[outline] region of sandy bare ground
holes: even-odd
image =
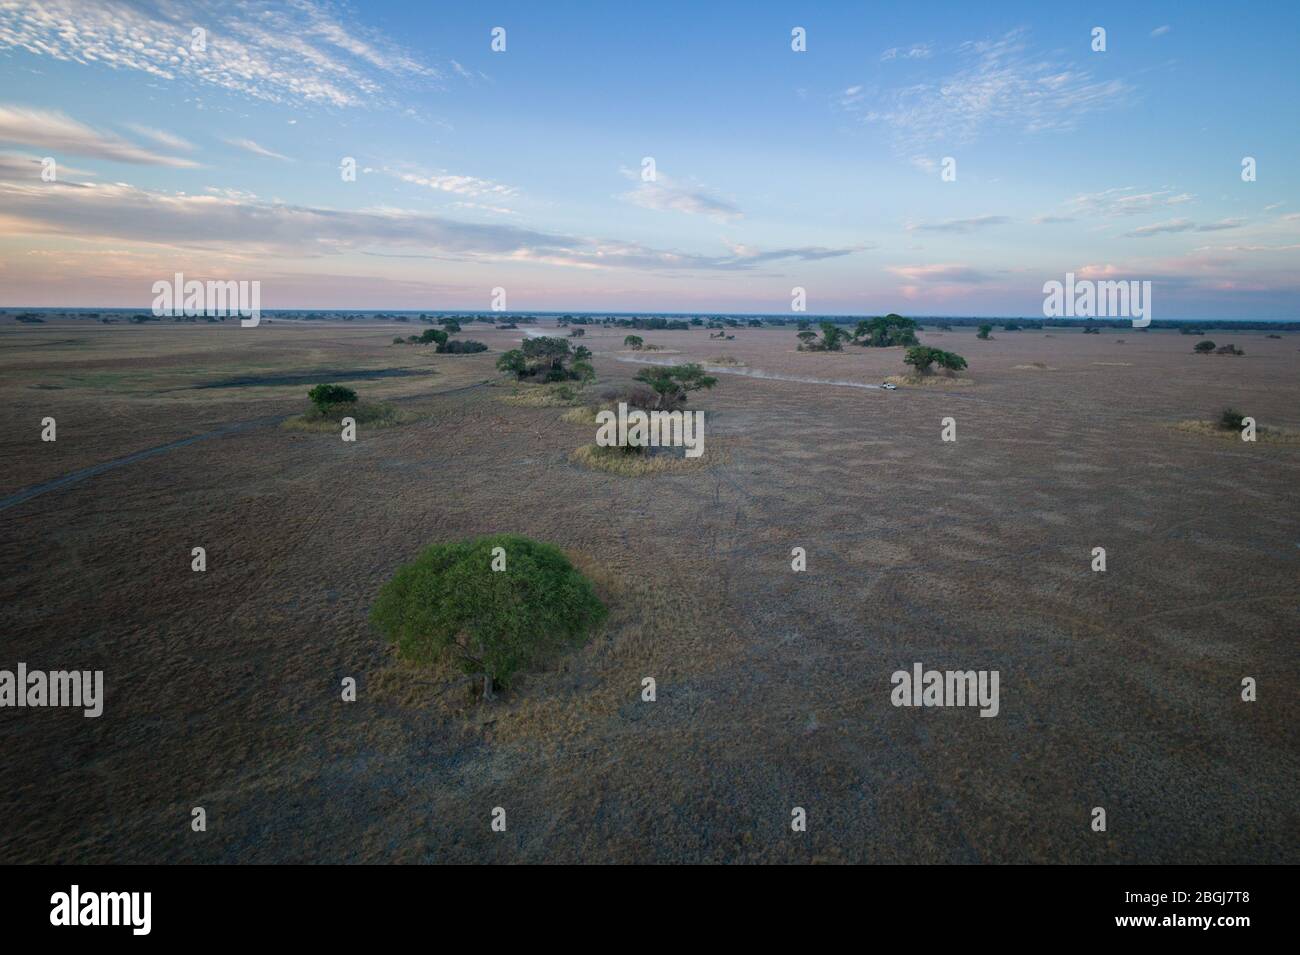
[[[1267,425],[1300,429],[1300,337],[1229,336],[1246,356],[1192,356],[1193,338],[1166,333],[999,332],[987,343],[962,330],[923,339],[968,357],[975,386],[890,392],[731,376],[697,400],[727,463],[700,473],[632,479],[581,470],[567,458],[592,432],[561,420],[562,408],[511,407],[481,383],[521,332],[466,330],[493,347],[485,356],[440,356],[387,343],[418,327],[270,326],[253,340],[232,328],[75,325],[0,330],[0,388],[10,410],[0,434],[4,494],[233,423],[299,411],[302,384],[196,388],[235,377],[396,368],[421,374],[359,381],[363,396],[394,399],[423,418],[346,445],[335,437],[254,426],[183,445],[21,501],[2,512],[0,665],[105,670],[107,705],[100,720],[61,710],[0,710],[0,861],[444,861],[1295,862],[1300,534],[1300,449],[1207,439],[1168,426],[1235,406]],[[595,579],[612,615],[599,637],[488,707],[468,703],[455,675],[400,666],[365,620],[370,601],[394,568],[431,541],[499,531],[517,531],[562,545]],[[639,334],[680,358],[732,357],[772,374],[875,384],[903,369],[899,350],[795,353],[793,330],[739,330],[733,342],[708,341],[706,331]],[[889,675],[918,661],[929,667],[1001,671],[1001,713],[891,707]],[[588,330],[602,384],[631,378],[619,331]],[[1259,680],[1259,703],[1240,702],[1241,677]],[[60,440],[41,444],[39,420],[56,416]],[[209,571],[189,571],[190,547],[207,547]],[[808,809],[808,833],[790,832],[790,807]],[[339,701],[342,677],[358,678],[359,702]],[[1107,547],[1108,573],[1089,571],[1092,547]],[[1092,806],[1108,809],[1108,832],[1089,831]],[[658,702],[640,702],[641,677],[657,678]],[[943,416],[957,418],[958,442],[939,442]],[[189,831],[191,807],[207,809],[208,832]],[[508,809],[507,833],[489,831],[492,807]],[[793,546],[808,550],[807,573],[790,571]]]

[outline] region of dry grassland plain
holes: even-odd
[[[273,321],[260,327],[62,323],[0,327],[1,652],[7,667],[103,669],[107,701],[98,720],[69,709],[8,711],[0,721],[0,859],[9,862],[957,862],[1120,863],[1297,862],[1300,587],[1300,446],[1224,440],[1175,427],[1235,407],[1265,426],[1300,430],[1300,335],[1212,334],[1245,349],[1244,357],[1192,355],[1193,338],[1163,331],[1083,336],[1078,330],[922,332],[922,342],[965,355],[973,385],[862,389],[904,371],[900,348],[799,354],[792,329],[735,329],[735,341],[709,341],[707,331],[636,333],[677,361],[729,355],[741,369],[840,385],[720,374],[717,388],[691,396],[723,454],[707,469],[633,477],[588,470],[570,458],[594,433],[566,408],[513,404],[492,364],[523,332],[465,327],[492,350],[460,357],[390,342],[413,325]],[[381,584],[428,543],[510,531],[558,544],[593,580],[611,615],[595,638],[486,705],[472,701],[458,673],[401,664],[366,617]],[[890,673],[919,661],[932,668],[1001,671],[999,717],[961,708],[892,707]],[[395,404],[412,419],[393,428],[361,430],[357,441],[280,427],[322,380]],[[622,329],[587,328],[600,388],[636,374]],[[1261,703],[1241,702],[1241,679],[1257,679]],[[808,832],[790,832],[791,806],[808,810]],[[56,486],[47,482],[120,459],[129,460]],[[494,806],[508,808],[508,832],[489,830]],[[1090,830],[1091,807],[1107,808],[1108,831]],[[207,548],[207,572],[190,571],[192,547]],[[193,806],[206,808],[207,833],[190,831]],[[957,442],[940,442],[941,418],[956,419]],[[657,679],[658,701],[641,702],[642,677]],[[39,440],[43,417],[57,419],[57,442]],[[357,703],[339,699],[346,676],[359,681]],[[807,572],[791,571],[791,548],[806,548]],[[1095,546],[1107,548],[1107,572],[1090,571]]]

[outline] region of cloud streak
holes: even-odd
[[[190,168],[199,166],[193,160],[163,155],[149,150],[109,133],[97,131],[56,111],[25,108],[0,104],[0,142],[29,146],[50,154],[64,153],[125,163]]]
[[[400,210],[352,211],[262,202],[244,196],[171,194],[151,191],[124,184],[80,184],[80,188],[54,195],[47,185],[21,182],[0,182],[0,229],[168,245],[190,245],[213,249],[229,249],[251,254],[279,254],[298,258],[387,249],[408,250],[440,258],[549,264],[577,268],[731,272],[753,270],[782,261],[813,261],[850,255],[857,248],[809,246],[768,249],[734,246],[724,255],[711,255],[652,248],[639,243],[545,232],[511,225],[470,223],[439,216]]]
[[[435,173],[403,172],[386,169],[383,171],[405,182],[439,191],[467,197],[512,198],[519,193],[515,188],[474,176],[450,174],[445,172]]]
[[[1137,228],[1123,235],[1129,238],[1144,238],[1162,234],[1168,234],[1190,232],[1196,232],[1200,233],[1221,231],[1239,228],[1246,223],[1241,219],[1224,219],[1217,222],[1198,225],[1189,219],[1174,219]]]
[[[1146,214],[1182,205],[1192,201],[1196,198],[1189,193],[1177,193],[1172,190],[1163,190],[1138,193],[1131,187],[1119,187],[1088,194],[1082,194],[1069,201],[1068,206],[1074,213],[1111,217]]]
[[[289,157],[273,151],[248,138],[236,138],[234,139],[224,139],[226,143],[258,156],[288,162],[294,161]]]
[[[999,215],[986,215],[977,217],[961,219],[952,219],[934,223],[924,223],[907,226],[908,231],[920,231],[944,233],[964,234],[992,226],[1008,224],[1013,221],[1010,217]]]

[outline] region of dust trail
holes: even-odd
[[[710,373],[736,375],[767,380],[849,387],[870,390],[881,390],[882,386],[851,381],[801,377],[768,372],[757,369],[717,365],[706,362],[697,362]],[[671,359],[648,359],[614,356],[616,360],[622,362],[666,366],[674,366],[690,362]]]

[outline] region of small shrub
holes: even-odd
[[[354,404],[357,400],[357,393],[351,389],[341,386],[330,384],[322,384],[313,387],[308,393],[308,397],[317,410],[323,413],[335,405]]]
[[[1243,427],[1243,423],[1246,416],[1232,408],[1225,408],[1222,413],[1219,420],[1219,425],[1222,429],[1229,430],[1240,431]]]
[[[1194,352],[1204,354],[1212,353],[1215,350],[1216,346],[1214,342],[1210,340],[1204,340],[1197,343],[1194,347]]]

